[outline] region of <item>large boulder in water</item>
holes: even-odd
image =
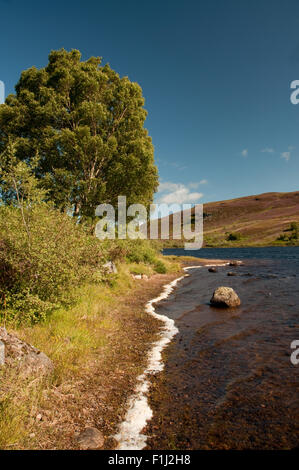
[[[218,307],[235,307],[240,306],[241,302],[238,296],[234,290],[229,287],[225,287],[221,286],[223,287],[218,287],[214,292],[212,297],[210,301],[211,305]]]

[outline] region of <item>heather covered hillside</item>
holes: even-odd
[[[239,246],[278,245],[289,245],[298,244],[299,202],[299,191],[294,192],[284,193],[274,192],[228,200],[204,204],[204,246]],[[172,245],[179,246],[182,242],[178,240],[165,241],[166,246]]]

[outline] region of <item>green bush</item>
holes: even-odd
[[[241,234],[239,233],[232,233],[228,234],[228,235],[226,239],[228,241],[236,241],[241,239]]]
[[[299,229],[298,225],[296,222],[292,222],[289,227],[290,228],[285,229],[284,232],[291,232],[290,236],[284,233],[279,236],[276,240],[279,241],[288,242],[288,244],[296,244],[296,243],[299,238],[299,232],[298,234]]]
[[[0,315],[19,322],[29,321],[36,322],[59,305],[71,303],[76,296],[76,290],[78,286],[86,281],[91,281],[95,273],[99,271],[105,257],[99,240],[88,234],[66,214],[58,211],[42,203],[30,210],[30,222],[26,228],[22,222],[22,215],[18,208],[11,206],[0,206],[0,291],[2,303],[0,299]]]
[[[157,260],[157,256],[159,252],[158,248],[150,241],[141,239],[131,240],[132,239],[125,240],[121,240],[118,239],[114,240],[106,240],[102,242],[105,252],[109,253],[109,258],[113,261],[127,261],[131,263],[142,263],[152,265],[154,265]]]
[[[160,274],[165,274],[167,271],[167,269],[164,263],[160,260],[159,260],[155,263],[154,267],[155,271]]]

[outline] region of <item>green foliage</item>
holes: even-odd
[[[87,220],[93,219],[96,205],[104,202],[116,205],[118,195],[126,195],[128,204],[137,203],[149,204],[157,187],[157,170],[154,164],[152,142],[144,126],[147,113],[144,108],[144,100],[140,86],[136,83],[132,83],[127,77],[121,77],[107,65],[101,67],[101,58],[92,57],[86,61],[81,61],[81,53],[75,49],[70,52],[62,50],[50,52],[48,65],[41,69],[33,67],[23,72],[16,87],[16,94],[8,96],[5,104],[0,105],[0,152],[7,149],[10,145],[8,135],[16,138],[16,155],[20,161],[32,162],[33,157],[38,152],[40,158],[35,173],[48,191],[48,197],[59,209],[73,208],[75,215]]]
[[[11,206],[0,207],[0,291],[6,305],[2,302],[1,315],[19,322],[37,321],[58,305],[70,303],[75,297],[77,287],[84,282],[92,280],[98,270],[103,259],[103,251],[98,240],[90,236],[67,215],[45,205],[32,208],[30,215],[30,223],[28,227],[30,238],[30,244],[28,244],[27,231],[23,224],[20,210]]]
[[[279,241],[289,241],[289,237],[285,234],[281,234],[277,239]]]
[[[11,143],[7,153],[1,155],[1,163],[9,155],[9,161],[4,171],[1,167],[1,194],[2,204],[0,204],[0,314],[2,318],[19,322],[35,322],[45,317],[46,314],[58,305],[72,301],[76,287],[94,275],[98,271],[103,253],[99,240],[89,235],[66,214],[56,210],[50,205],[44,202],[45,192],[38,187],[38,182],[34,176],[34,168],[30,168],[25,162],[14,161],[14,153]]]
[[[295,240],[297,240],[299,238],[298,235],[299,228],[297,223],[296,222],[292,222],[290,225],[290,228],[292,232],[292,234],[291,238]]]
[[[149,240],[136,239],[138,240],[122,240],[106,241],[105,245],[105,249],[109,254],[110,259],[125,261],[131,264],[130,271],[135,274],[150,274],[152,272],[146,268],[147,266],[154,270],[155,272],[163,274],[170,272],[178,272],[181,266],[177,263],[169,262],[159,259],[160,253],[160,245]]]
[[[130,264],[129,270],[131,274],[137,275],[142,274],[142,275],[144,274],[150,276],[153,272],[151,267],[147,265],[134,263],[132,264]]]
[[[131,240],[127,242],[127,250],[126,257],[130,262],[137,263],[154,264],[157,256],[157,251],[151,247],[151,243],[144,240]]]
[[[114,240],[106,240],[102,242],[102,246],[104,247],[105,251],[109,252],[109,258],[114,261],[126,261],[130,263],[142,263],[152,265],[156,262],[157,256],[159,252],[158,248],[155,244],[148,240],[137,239],[135,240],[123,240],[118,239]]]
[[[289,228],[286,229],[285,232],[291,232],[290,236],[284,233],[280,235],[277,239],[277,241],[286,242],[289,244],[296,244],[299,238],[299,232],[298,234],[299,229],[298,224],[297,222],[292,222],[289,227]]]
[[[237,241],[241,239],[241,234],[239,233],[231,233],[227,235],[226,240],[229,241]]]
[[[167,271],[167,269],[164,263],[160,260],[159,260],[155,263],[154,267],[155,271],[160,274],[165,274]]]

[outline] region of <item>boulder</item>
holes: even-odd
[[[218,272],[217,268],[215,267],[211,267],[207,270],[210,272],[214,273]]]
[[[215,306],[216,307],[236,307],[240,305],[241,303],[240,299],[236,293],[232,288],[228,287],[225,287],[221,286],[223,287],[218,287],[214,292],[212,297],[210,301],[211,305]]]
[[[109,261],[107,262],[103,265],[103,267],[106,273],[111,274],[117,274],[117,270],[116,266],[113,262]]]
[[[242,262],[243,261],[238,260],[233,260],[229,262],[229,266],[241,266],[245,264]]]
[[[26,376],[28,375],[35,374],[41,377],[50,374],[54,368],[53,362],[42,352],[36,348],[22,341],[14,335],[7,332],[5,328],[0,328],[0,343],[4,345],[2,358],[4,359],[4,365],[13,366],[18,366],[22,375]]]
[[[93,427],[87,427],[76,437],[77,441],[81,450],[96,450],[102,448],[104,444],[104,437],[102,433],[97,429]]]

